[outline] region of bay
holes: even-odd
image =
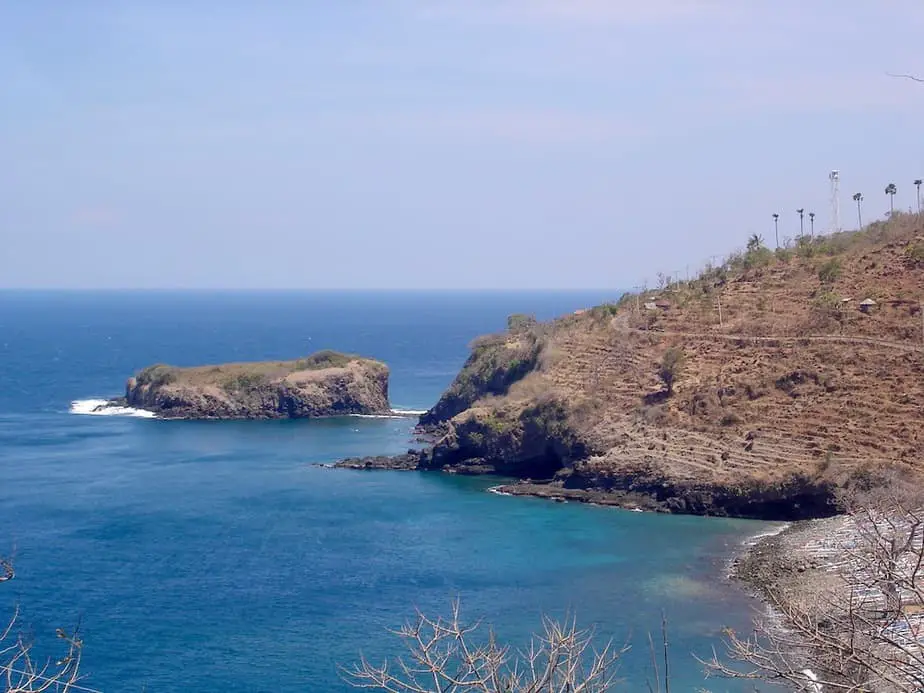
[[[0,553],[14,553],[18,577],[0,588],[0,618],[20,604],[23,627],[52,652],[54,629],[80,621],[85,643],[86,687],[108,691],[238,690],[243,691],[346,691],[337,669],[356,660],[361,651],[374,659],[396,653],[399,645],[387,632],[420,610],[446,614],[452,599],[460,596],[466,613],[493,623],[500,636],[522,644],[544,614],[571,614],[604,637],[633,643],[621,669],[628,690],[644,690],[648,667],[645,634],[659,627],[662,610],[669,620],[676,691],[702,686],[701,668],[690,654],[707,655],[726,625],[747,629],[754,603],[722,578],[729,557],[747,537],[767,527],[757,522],[646,514],[488,494],[494,479],[411,473],[335,471],[317,465],[345,456],[402,452],[411,443],[412,418],[261,422],[194,422],[74,415],[71,402],[118,395],[128,374],[154,362],[188,365],[258,359],[286,359],[329,348],[380,358],[392,368],[391,399],[396,408],[419,411],[432,405],[465,360],[472,337],[503,328],[507,314],[524,311],[545,319],[618,297],[612,291],[559,293],[235,292],[1,292],[0,302]],[[710,691],[744,690],[710,680]]]

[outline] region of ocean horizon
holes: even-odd
[[[149,690],[346,691],[337,671],[365,654],[375,662],[400,651],[401,645],[389,632],[420,610],[432,615],[446,614],[457,596],[466,614],[492,624],[500,637],[522,646],[544,615],[572,614],[602,638],[634,644],[622,661],[625,690],[643,690],[650,673],[646,633],[659,630],[662,611],[669,621],[674,688],[685,691],[705,684],[694,653],[707,657],[726,626],[748,628],[756,602],[725,578],[729,561],[747,539],[775,526],[755,521],[661,515],[490,494],[499,479],[430,473],[333,470],[322,466],[342,457],[400,453],[413,443],[414,414],[431,407],[465,361],[472,338],[503,329],[510,313],[530,313],[544,320],[619,298],[621,291],[468,291],[220,290],[0,290],[0,489],[0,519],[7,530],[0,552],[14,557],[18,576],[0,587],[0,619],[20,606],[22,629],[34,636],[38,652],[55,655],[55,628],[82,624],[85,686],[97,691]],[[165,421],[128,411],[108,416],[87,416],[94,403],[122,394],[125,379],[151,363],[183,365],[294,358],[325,348],[371,356],[390,365],[392,416],[292,421]],[[741,683],[709,680],[710,691],[744,691]]]

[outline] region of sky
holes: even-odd
[[[832,226],[828,171],[840,170],[842,226],[856,225],[853,192],[864,192],[864,220],[887,212],[886,184],[897,183],[896,207],[917,206],[913,180],[924,175],[924,85],[887,73],[923,73],[924,2],[909,0],[282,0],[269,3],[240,0],[0,0],[0,288],[125,288],[578,289],[654,285],[657,275],[690,272],[738,247],[754,232],[775,243],[771,213],[779,212],[782,238],[799,234],[798,207],[817,212],[816,231]]]

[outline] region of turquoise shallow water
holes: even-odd
[[[549,317],[612,297],[603,294],[182,294],[178,293],[80,294],[0,293],[0,548],[15,550],[18,579],[0,586],[0,615],[21,604],[24,627],[42,643],[51,643],[54,627],[81,620],[86,643],[86,685],[106,691],[240,690],[245,691],[341,691],[336,666],[354,661],[360,650],[373,657],[395,653],[397,644],[384,630],[398,625],[417,608],[445,613],[453,596],[461,596],[466,612],[492,622],[502,637],[522,642],[544,613],[575,612],[580,622],[636,644],[621,668],[629,690],[643,690],[648,667],[642,639],[665,611],[670,622],[677,690],[692,690],[702,679],[690,652],[708,653],[722,625],[747,626],[752,602],[721,579],[728,555],[747,536],[764,528],[760,523],[644,514],[486,494],[492,480],[409,473],[339,471],[315,466],[346,455],[398,452],[408,447],[411,419],[346,419],[306,422],[175,422],[68,414],[71,400],[118,394],[126,374],[155,361],[185,364],[259,358],[286,358],[329,347],[377,356],[393,367],[393,404],[417,410],[431,405],[464,360],[471,337],[503,326],[506,314],[526,311]],[[709,682],[714,691],[740,689]]]

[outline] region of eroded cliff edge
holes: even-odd
[[[790,248],[772,252],[755,239],[748,249],[696,278],[540,324],[524,316],[512,316],[507,332],[476,340],[469,359],[440,401],[421,418],[421,427],[435,442],[426,448],[400,457],[342,461],[341,467],[436,469],[456,473],[491,473],[521,479],[503,491],[689,513],[780,519],[819,517],[835,513],[831,500],[837,487],[880,467],[897,466],[917,471],[924,456],[924,351],[922,347],[920,293],[924,280],[924,229],[919,215],[897,215],[890,222],[871,225],[866,231],[805,240]],[[671,352],[680,356],[676,367],[664,372]]]
[[[385,414],[389,412],[388,391],[389,370],[383,363],[370,359],[325,350],[300,360],[240,363],[184,368],[162,365],[149,366],[127,381],[124,402],[129,406],[154,412],[164,418],[198,419],[260,419],[305,418],[359,414]]]

